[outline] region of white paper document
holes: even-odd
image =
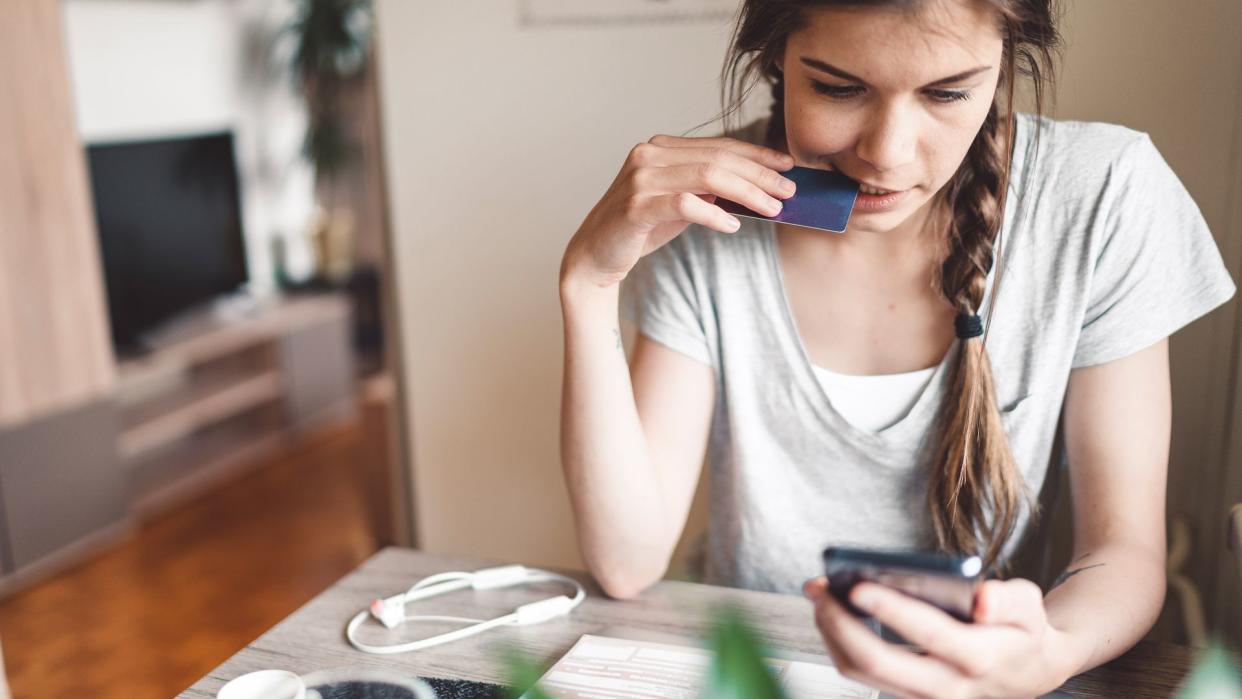
[[[695,647],[585,635],[540,679],[539,688],[557,699],[635,699],[639,698],[692,699],[699,697],[712,659],[708,651]],[[877,691],[841,676],[831,665],[777,659],[766,659],[788,699],[877,699]]]

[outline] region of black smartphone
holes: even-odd
[[[933,553],[892,551],[837,547],[829,547],[823,551],[824,566],[830,592],[854,614],[864,618],[868,616],[849,602],[849,593],[857,583],[865,581],[884,585],[931,604],[961,621],[971,622],[976,589],[982,578],[982,560],[976,556],[964,557]]]

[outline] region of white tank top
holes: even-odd
[[[935,371],[935,367],[906,373],[879,375],[855,375],[839,374],[813,364],[814,372],[832,406],[846,421],[862,430],[875,433],[898,422],[910,411]]]

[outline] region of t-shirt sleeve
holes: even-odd
[[[1198,206],[1146,134],[1141,134],[1120,153],[1109,179],[1100,239],[1093,245],[1095,258],[1085,312],[1072,364],[1074,368],[1100,364],[1122,358],[1158,342],[1228,300],[1236,289]]]
[[[656,342],[709,366],[713,365],[712,356],[704,323],[701,272],[695,265],[689,239],[690,231],[686,232],[643,258],[621,284],[621,315],[627,321],[634,324],[640,332]]]

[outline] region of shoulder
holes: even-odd
[[[1163,165],[1147,133],[1112,123],[1067,120],[1021,115],[1019,129],[1024,132],[1022,162],[1031,169],[1040,184],[1068,192],[1087,194],[1097,192],[1121,175],[1153,166],[1157,161]]]
[[[724,233],[696,224],[689,225],[685,231],[652,254],[674,259],[689,268],[709,272],[719,271],[744,262],[764,252],[766,231],[763,222],[740,216],[741,227],[736,233]]]
[[[1104,122],[1054,119],[1050,117],[1027,114],[1020,114],[1018,118],[1025,128],[1038,128],[1045,143],[1051,147],[1077,147],[1088,148],[1095,152],[1120,152],[1135,142],[1146,138],[1146,133],[1122,125]]]
[[[644,309],[657,308],[656,312],[681,313],[686,319],[693,315],[700,328],[713,327],[720,307],[737,307],[736,298],[748,296],[742,289],[751,287],[766,268],[765,230],[755,222],[743,218],[743,226],[737,233],[725,234],[693,224],[679,235],[641,259],[622,284],[622,313],[630,320],[643,318]]]
[[[1031,217],[1030,222],[1042,231],[1041,236],[1059,235],[1067,244],[1076,239],[1094,251],[1117,233],[1130,237],[1145,235],[1150,225],[1143,220],[1155,221],[1160,211],[1187,212],[1196,208],[1191,196],[1145,132],[1110,123],[1058,120],[1025,116],[1015,148],[1015,177],[1012,193]],[[1139,230],[1130,230],[1137,222]]]

